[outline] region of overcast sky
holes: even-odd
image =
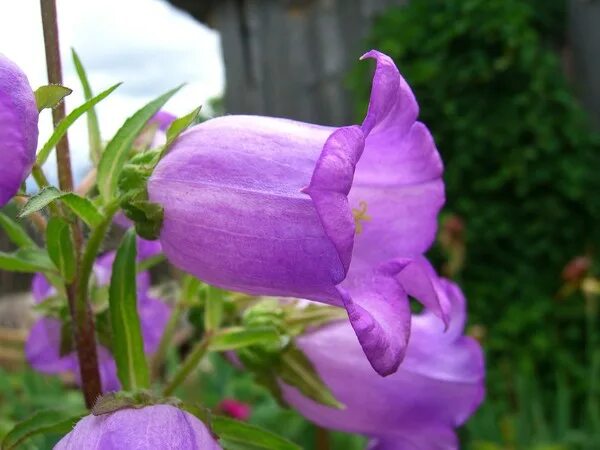
[[[70,48],[75,48],[84,64],[95,94],[120,81],[125,83],[99,105],[98,109],[103,139],[110,138],[126,118],[150,100],[185,81],[187,85],[167,104],[166,109],[178,115],[187,113],[210,98],[222,94],[224,74],[218,34],[162,0],[57,0],[58,15],[64,78],[64,84],[75,91],[66,100],[67,109],[71,110],[83,102],[80,85],[71,61]],[[34,89],[47,83],[40,13],[38,0],[0,0],[0,51],[15,62],[25,71]],[[72,127],[69,135],[78,179],[87,167],[87,133],[84,116]],[[40,145],[51,133],[50,112],[42,112],[40,128]],[[47,169],[53,176],[54,168],[48,165]]]

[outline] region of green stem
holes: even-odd
[[[206,333],[200,342],[196,344],[172,379],[163,390],[163,395],[167,396],[171,395],[174,391],[187,377],[198,365],[207,352],[212,335],[210,333]]]
[[[81,261],[79,275],[79,287],[76,298],[76,303],[78,310],[84,309],[87,302],[87,290],[90,278],[93,270],[93,266],[98,254],[103,241],[113,220],[114,215],[118,209],[118,203],[114,202],[106,206],[105,213],[105,217],[102,223],[97,227],[92,230],[89,236],[87,244],[84,249]]]
[[[181,302],[178,302],[174,307],[162,336],[157,350],[152,358],[151,365],[151,372],[155,378],[158,374],[161,366],[166,356],[167,351],[172,341],[178,325],[185,309]]]

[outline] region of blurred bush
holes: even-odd
[[[526,360],[534,356],[541,366],[553,367],[557,359],[569,368],[580,355],[584,339],[581,331],[582,307],[574,302],[554,300],[563,266],[574,256],[594,251],[599,242],[600,220],[600,141],[589,129],[587,121],[564,76],[556,46],[560,43],[564,25],[564,1],[482,0],[419,0],[389,11],[376,22],[368,45],[391,55],[414,90],[421,107],[420,117],[432,131],[446,166],[447,210],[462,217],[466,225],[466,256],[464,269],[459,278],[468,296],[471,321],[485,325],[489,357],[494,361],[503,356]],[[369,95],[364,82],[369,68],[361,67],[351,76],[351,84],[358,94],[358,109],[362,118]]]
[[[565,0],[414,0],[404,7],[391,9],[376,21],[368,45],[391,55],[415,92],[421,108],[420,119],[430,127],[444,160],[447,197],[445,213],[450,220],[464,222],[465,252],[444,266],[465,265],[457,276],[469,299],[470,319],[484,339],[488,360],[488,397],[496,409],[518,411],[513,387],[521,377],[536,377],[541,393],[555,391],[557,373],[563,373],[575,404],[588,396],[589,357],[584,349],[598,343],[585,333],[586,316],[582,295],[556,296],[561,288],[561,270],[575,255],[594,255],[600,241],[600,139],[591,129],[565,77],[559,49],[564,40]],[[365,79],[372,69],[363,64],[350,76],[350,84],[357,94],[357,115],[362,119],[370,93]],[[556,399],[542,396],[540,407],[552,409]],[[443,253],[438,247],[432,254],[440,263]],[[579,413],[575,422],[584,421]]]

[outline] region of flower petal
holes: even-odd
[[[41,273],[36,273],[32,280],[32,292],[33,298],[35,303],[40,303],[50,297],[56,294],[56,289],[50,284],[45,276]]]
[[[36,321],[30,331],[25,344],[25,353],[28,363],[37,371],[48,374],[56,374],[73,370],[77,363],[76,358],[74,354],[60,356],[61,324],[59,320],[52,318],[43,318]]]
[[[382,376],[390,375],[396,371],[404,356],[410,333],[410,306],[405,292],[395,278],[404,267],[403,263],[393,261],[368,274],[345,281],[339,289],[352,326],[361,345],[372,367]]]
[[[432,428],[424,427],[420,429],[412,429],[404,434],[381,437],[370,441],[367,450],[459,450],[459,441],[453,429],[449,427],[442,427]]]
[[[144,294],[138,299],[138,308],[144,344],[144,349],[145,353],[150,354],[154,353],[157,349],[166,326],[169,319],[171,308],[164,302]]]
[[[431,264],[423,256],[413,259],[400,259],[399,261],[405,265],[402,271],[398,273],[397,278],[407,294],[417,299],[436,316],[441,319],[447,327],[449,323],[449,318],[450,310],[452,306],[445,289]]]
[[[281,295],[313,298],[336,297],[335,287],[345,276],[345,268],[329,230],[340,232],[340,240],[347,240],[348,231],[338,229],[347,223],[348,213],[341,209],[341,199],[319,199],[320,208],[332,208],[340,217],[328,218],[325,224],[312,199],[301,190],[310,183],[315,166],[323,154],[322,164],[324,171],[334,161],[342,141],[356,132],[333,133],[337,130],[281,119],[245,116],[226,116],[205,122],[192,128],[178,138],[170,152],[161,160],[150,179],[148,190],[152,201],[163,205],[165,213],[160,239],[165,253],[172,263],[209,283],[223,288],[261,295]],[[357,153],[353,142],[347,153]]]
[[[349,205],[347,196],[351,188],[355,168],[364,148],[364,136],[359,126],[352,126],[337,129],[327,140],[315,168],[309,186],[302,190],[313,198],[313,200],[326,233],[334,244],[344,268],[347,272],[351,261],[355,230],[354,220]]]
[[[413,257],[426,251],[433,241],[437,227],[437,215],[445,199],[442,179],[443,165],[433,139],[426,126],[417,121],[418,107],[412,91],[389,57],[377,51],[372,51],[363,56],[375,59],[377,63],[369,108],[363,127],[367,134],[364,154],[357,165],[354,183],[349,196],[351,207],[358,211],[363,210],[367,218],[361,224],[355,243],[355,258],[370,266],[396,257]]]
[[[461,335],[464,318],[464,299],[456,286],[444,281],[442,285],[446,288],[452,305],[450,328],[444,332],[443,324],[430,312],[413,315],[411,335],[405,359],[396,372],[384,378],[376,374],[364,358],[363,351],[349,322],[341,321],[316,329],[297,338],[297,344],[303,350],[335,397],[344,405],[343,409],[330,408],[315,402],[304,396],[296,389],[282,383],[284,397],[289,404],[310,420],[324,427],[380,438],[381,449],[431,449],[425,443],[440,442],[453,443],[453,429],[465,422],[481,402],[484,394],[484,367],[481,347],[471,338]],[[395,447],[390,445],[407,441],[405,447]]]

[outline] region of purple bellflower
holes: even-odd
[[[431,135],[425,125],[417,121],[418,107],[413,93],[389,57],[373,50],[362,57],[375,59],[377,63],[367,115],[361,125],[334,128],[269,117],[253,116],[224,116],[196,125],[180,136],[157,166],[148,183],[149,199],[164,206],[164,220],[160,238],[166,256],[173,264],[207,282],[222,288],[257,295],[286,296],[309,299],[347,308],[352,326],[371,364],[382,375],[394,373],[404,355],[410,332],[410,309],[407,295],[415,296],[443,320],[447,320],[447,307],[437,297],[429,266],[421,257],[433,241],[437,226],[437,215],[444,201],[443,166]]]
[[[61,356],[61,322],[58,318],[44,317],[37,320],[31,329],[25,345],[25,352],[27,360],[34,369],[42,373],[53,374],[69,372],[74,374],[78,383],[80,383],[79,363],[75,350]],[[158,346],[169,316],[169,306],[161,300],[153,298],[149,293],[150,285],[149,273],[143,272],[138,275],[137,283],[138,307],[145,352],[150,355],[157,350]],[[114,358],[108,349],[102,345],[97,345],[99,368],[103,392],[116,391],[120,389]],[[116,253],[108,252],[97,259],[93,269],[97,286],[109,285],[112,267]],[[40,303],[55,295],[56,291],[42,274],[35,274],[32,284],[32,292],[35,303]],[[143,248],[146,241],[138,240],[138,253],[150,253],[151,249],[147,250]]]
[[[38,135],[38,112],[34,94],[24,73],[10,60],[0,53],[0,195],[0,207],[4,206],[17,193],[20,186],[29,174],[35,160]]]
[[[97,416],[89,415],[80,420],[72,431],[62,438],[54,448],[56,450],[118,450],[125,449],[148,450],[221,450],[220,446],[207,427],[197,418],[189,413],[169,405],[154,405],[136,409],[122,409],[109,414],[105,414]]]
[[[364,359],[358,342],[348,322],[337,322],[300,336],[296,341],[339,401],[344,404],[344,409],[334,409],[317,403],[303,396],[296,388],[283,385],[284,397],[289,404],[310,420],[324,427],[367,435],[372,438],[369,450],[450,450],[459,448],[454,429],[464,423],[480,404],[484,395],[484,363],[481,347],[474,339],[463,335],[465,319],[465,299],[457,286],[442,279],[440,283],[447,294],[451,307],[449,328],[445,330],[443,324],[428,310],[412,317],[412,335],[404,361],[396,373],[386,378],[379,377]]]

